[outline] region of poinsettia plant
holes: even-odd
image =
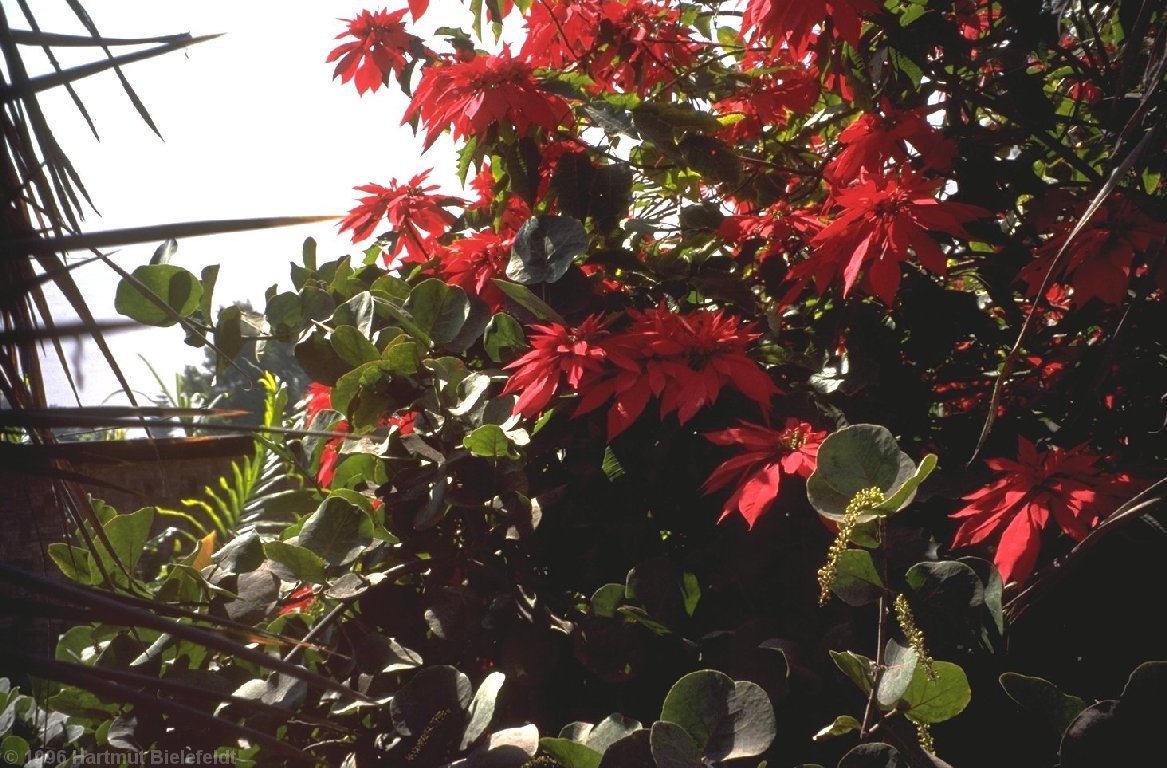
[[[1089,564],[1083,546],[1109,530],[1164,456],[1164,244],[1161,7],[1136,3],[1042,7],[1017,3],[745,0],[742,4],[648,0],[474,2],[471,31],[445,27],[424,42],[414,25],[436,13],[423,2],[355,14],[329,57],[342,87],[399,102],[425,165],[356,187],[359,201],[339,225],[364,251],[322,262],[310,245],[292,269],[292,289],[269,291],[263,333],[288,342],[315,383],[305,399],[299,459],[312,468],[317,487],[249,556],[221,556],[207,593],[260,582],[273,599],[250,601],[249,621],[298,639],[304,665],[353,687],[353,698],[306,696],[280,734],[329,764],[680,765],[769,758],[771,764],[948,764],[1052,765],[1059,748],[1033,742],[996,681],[1028,638],[1003,622],[1014,596]],[[158,301],[187,316],[195,306],[126,285],[122,309],[148,318]],[[988,730],[1016,735],[1017,763],[996,754]],[[1127,672],[1141,660],[1111,648],[1106,662]],[[226,350],[240,327],[220,322],[213,337]],[[1064,729],[1063,760],[1089,724]],[[442,134],[456,141],[457,157],[438,156]],[[286,703],[274,678],[261,701]],[[727,712],[754,724],[741,732],[724,724]]]

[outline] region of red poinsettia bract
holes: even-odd
[[[725,461],[712,472],[703,485],[704,493],[709,494],[726,487],[733,487],[734,491],[726,501],[719,522],[736,512],[741,514],[751,529],[777,496],[782,475],[808,478],[816,468],[819,446],[827,435],[826,431],[815,430],[812,425],[790,416],[780,430],[742,422],[736,427],[704,434],[714,444],[744,448],[744,452]]]
[[[438,269],[440,275],[447,283],[460,287],[469,294],[479,297],[495,312],[501,311],[505,303],[505,296],[491,280],[503,275],[510,256],[513,236],[502,236],[491,231],[486,231],[473,234],[456,240],[447,247],[441,257]]]
[[[766,127],[786,125],[788,113],[802,114],[810,110],[820,96],[821,86],[816,72],[807,66],[790,64],[785,67],[773,72],[756,76],[731,96],[714,102],[711,109],[717,114],[740,116],[735,122],[730,122],[719,133],[732,142],[758,138]]]
[[[403,125],[418,116],[426,129],[424,145],[427,149],[441,133],[449,127],[455,140],[470,136],[484,136],[499,124],[510,126],[521,136],[536,126],[550,132],[562,125],[570,125],[572,120],[571,108],[563,98],[543,90],[535,80],[531,65],[512,56],[506,47],[497,55],[478,55],[465,61],[453,59],[426,67],[403,119]]]
[[[557,392],[564,376],[570,389],[581,396],[574,415],[579,416],[609,404],[607,427],[610,441],[634,423],[654,397],[659,399],[661,417],[675,414],[682,425],[692,419],[699,410],[716,402],[722,390],[730,386],[758,404],[763,413],[768,415],[770,399],[778,391],[770,377],[747,355],[747,347],[761,335],[722,311],[697,311],[682,315],[661,307],[646,311],[629,311],[631,323],[618,333],[607,330],[595,315],[573,329],[558,325],[534,326],[530,339],[532,349],[506,367],[515,371],[503,392],[521,392],[513,412],[532,418],[543,410]]]
[[[608,439],[614,438],[634,423],[654,396],[659,399],[661,418],[675,413],[682,425],[692,419],[699,410],[716,402],[722,390],[728,386],[757,403],[763,414],[768,414],[771,397],[778,391],[772,380],[747,353],[748,346],[760,336],[752,327],[721,311],[702,310],[682,315],[660,306],[647,311],[629,311],[631,325],[603,342],[607,362],[605,376],[583,390],[576,415],[582,415],[611,401],[607,421]]]
[[[824,176],[835,186],[845,186],[865,173],[869,178],[883,174],[888,164],[900,164],[908,161],[909,155],[906,144],[910,144],[919,158],[920,168],[944,171],[950,169],[956,146],[927,121],[921,110],[898,111],[885,104],[881,114],[865,113],[845,128],[837,138],[843,150],[824,169]]]
[[[742,33],[753,33],[751,40],[756,41],[769,37],[776,48],[784,42],[797,58],[801,58],[815,40],[828,18],[835,34],[855,47],[859,43],[862,15],[879,13],[882,4],[874,0],[747,0],[742,19]]]
[[[503,390],[504,394],[519,392],[513,412],[529,418],[536,416],[545,409],[557,391],[563,378],[573,390],[578,391],[583,381],[600,373],[606,353],[598,342],[608,335],[600,317],[592,315],[572,329],[557,324],[532,326],[529,337],[532,349],[505,367],[514,371]]]
[[[1073,302],[1083,303],[1093,297],[1109,304],[1119,304],[1126,296],[1132,274],[1144,257],[1157,252],[1155,246],[1167,238],[1167,225],[1148,216],[1127,196],[1116,193],[1106,201],[1069,245],[1069,251],[1056,278],[1068,280],[1073,289]],[[1018,280],[1027,284],[1031,292],[1036,293],[1053,261],[1088,205],[1084,198],[1069,198],[1065,195],[1055,193],[1034,214],[1035,225],[1040,230],[1053,231],[1053,235],[1035,251],[1035,258],[1018,275]],[[1159,269],[1160,278],[1167,276],[1167,270]]]
[[[406,32],[402,19],[406,11],[402,9],[391,13],[384,10],[374,12],[362,11],[355,19],[345,20],[349,28],[336,39],[352,37],[357,39],[339,45],[329,53],[326,62],[338,61],[333,76],[340,77],[343,84],[352,80],[359,94],[378,90],[390,75],[400,75],[408,63],[405,55],[421,40]]]
[[[973,205],[936,199],[935,195],[944,182],[908,174],[902,177],[885,177],[863,180],[852,186],[835,192],[833,200],[843,211],[810,241],[813,251],[809,260],[791,270],[791,277],[800,286],[813,275],[818,292],[840,275],[843,280],[843,295],[848,294],[864,271],[868,288],[888,305],[893,303],[901,278],[900,263],[914,257],[922,267],[940,276],[946,272],[946,257],[932,235],[937,232],[960,238],[970,237],[962,225],[990,214]]]
[[[597,90],[622,90],[643,95],[654,86],[675,80],[677,71],[692,65],[699,47],[680,21],[680,13],[676,8],[657,0],[575,0],[571,2],[533,4],[526,19],[528,33],[520,53],[523,58],[536,66],[567,70],[578,64],[595,82]]]
[[[998,457],[985,463],[999,475],[989,485],[964,497],[968,504],[952,516],[962,521],[953,539],[953,548],[979,544],[996,535],[1001,535],[993,558],[1004,581],[1024,581],[1033,571],[1039,552],[1042,532],[1052,520],[1065,533],[1075,540],[1083,539],[1096,524],[1116,506],[1122,491],[1132,483],[1130,476],[1109,474],[1098,466],[1100,459],[1086,444],[1068,449],[1039,450],[1028,439],[1020,438],[1017,461]]]
[[[451,196],[433,194],[438,185],[425,185],[429,170],[415,176],[404,186],[393,180],[387,188],[373,183],[355,188],[359,191],[367,193],[339,224],[339,232],[352,230],[354,244],[369,237],[382,219],[387,219],[396,236],[391,251],[384,256],[386,263],[392,267],[404,250],[406,260],[424,262],[430,258],[430,240],[442,235],[457,218],[442,206],[462,204],[461,200]]]

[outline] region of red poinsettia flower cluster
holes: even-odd
[[[712,472],[703,485],[706,495],[731,486],[734,490],[725,503],[719,522],[735,512],[740,513],[750,529],[776,499],[782,475],[808,478],[816,469],[819,446],[828,434],[825,430],[815,430],[811,424],[789,416],[781,430],[742,422],[736,427],[704,434],[706,438],[717,445],[741,447],[744,452],[725,461]]]
[[[812,68],[787,62],[786,66],[771,72],[766,72],[755,77],[732,96],[713,102],[712,109],[715,114],[726,116],[741,116],[737,120],[728,124],[720,131],[720,135],[731,143],[759,137],[766,127],[786,125],[789,113],[805,113],[811,110],[819,96],[821,88],[817,72]]]
[[[572,390],[579,391],[584,381],[591,381],[603,371],[607,352],[599,342],[610,335],[599,316],[592,315],[571,329],[558,324],[532,326],[528,338],[532,349],[505,367],[514,371],[503,390],[504,394],[519,392],[513,412],[529,418],[537,415],[547,407],[564,378]]]
[[[724,216],[717,230],[718,236],[728,243],[733,245],[739,258],[751,258],[761,264],[776,256],[800,250],[824,225],[807,211],[800,209],[791,210],[786,201],[781,201],[761,211]]]
[[[934,170],[945,171],[951,168],[956,146],[927,121],[924,110],[896,110],[885,102],[880,113],[864,113],[839,134],[838,141],[843,150],[824,168],[824,177],[836,187],[843,187],[862,176],[875,177],[883,175],[890,165],[895,166],[908,162],[911,157],[918,158],[919,170]],[[909,154],[909,146],[914,152]]]
[[[854,46],[858,44],[863,16],[880,12],[882,4],[875,0],[747,0],[742,19],[742,34],[752,33],[748,38],[753,44],[769,38],[775,48],[785,44],[797,58],[801,58],[813,44],[829,20],[831,32]]]
[[[354,244],[368,238],[383,219],[387,219],[395,236],[393,246],[383,257],[387,265],[394,266],[403,252],[405,261],[426,262],[431,256],[434,239],[444,234],[457,218],[443,206],[464,204],[459,198],[434,193],[439,186],[425,184],[429,170],[412,177],[404,186],[393,180],[387,188],[373,183],[355,188],[367,194],[353,210],[339,224],[339,232],[352,231]]]
[[[900,263],[912,259],[934,274],[945,275],[948,260],[932,234],[939,233],[961,238],[970,237],[962,225],[990,214],[979,207],[947,200],[938,200],[935,195],[943,185],[943,180],[926,178],[911,173],[867,179],[833,193],[833,203],[841,209],[837,217],[811,240],[813,251],[810,259],[795,266],[789,274],[796,284],[786,300],[798,294],[811,276],[820,294],[830,282],[842,276],[844,297],[848,294],[863,274],[867,288],[890,306],[894,301],[901,280]]]
[[[449,284],[458,286],[468,293],[481,299],[495,312],[501,311],[505,303],[505,296],[492,280],[503,275],[510,256],[513,234],[504,236],[489,230],[457,239],[442,251],[438,268],[439,276]]]
[[[521,51],[522,57],[536,66],[565,70],[577,64],[594,80],[596,90],[622,90],[643,95],[655,86],[671,82],[679,70],[691,65],[699,48],[687,29],[679,23],[680,11],[666,3],[650,0],[576,0],[571,2],[533,4],[526,19],[528,33]]]
[[[534,78],[532,65],[511,56],[509,48],[505,48],[497,55],[476,55],[466,60],[448,59],[425,68],[403,119],[403,125],[418,117],[426,129],[424,145],[427,149],[443,131],[450,129],[455,140],[471,136],[485,137],[491,129],[501,125],[512,126],[520,136],[535,127],[550,132],[561,126],[572,125],[572,110],[564,99],[541,88]]]
[[[1099,466],[1100,458],[1086,445],[1065,449],[1040,450],[1029,440],[1020,437],[1017,460],[998,458],[985,462],[999,476],[986,486],[964,497],[968,504],[952,516],[962,521],[951,543],[954,548],[979,544],[999,534],[1000,538],[993,558],[1005,582],[1024,581],[1032,572],[1039,554],[1042,533],[1051,521],[1074,540],[1081,540],[1114,508],[1134,483],[1129,476],[1109,474]]]
[[[543,410],[556,393],[564,375],[571,390],[581,395],[575,414],[580,416],[610,403],[607,422],[609,440],[632,425],[654,397],[659,399],[661,417],[675,413],[682,424],[692,419],[700,409],[715,403],[724,387],[734,388],[758,404],[768,414],[770,397],[778,391],[773,382],[747,354],[747,347],[761,335],[725,312],[701,310],[682,315],[661,306],[648,311],[629,311],[630,325],[618,332],[609,332],[594,315],[573,330],[556,325],[535,327],[531,338],[532,350],[507,366],[515,371],[503,392],[520,392],[514,411],[530,418]]]
[[[1108,304],[1120,303],[1126,295],[1133,273],[1147,257],[1153,255],[1167,236],[1167,225],[1146,215],[1130,197],[1115,192],[1107,200],[1070,244],[1068,253],[1056,279],[1068,281],[1073,289],[1073,301],[1081,304],[1094,297]],[[1018,280],[1025,283],[1033,293],[1038,290],[1051,264],[1088,206],[1088,201],[1082,197],[1060,194],[1051,196],[1034,213],[1034,225],[1040,232],[1053,232],[1035,252],[1035,259],[1018,274]],[[1167,270],[1159,269],[1159,277],[1167,280]]]
[[[408,64],[407,53],[422,46],[420,39],[408,33],[402,20],[405,14],[405,9],[390,13],[383,9],[379,11],[363,11],[355,18],[347,20],[348,28],[336,38],[352,37],[357,39],[339,45],[328,54],[327,63],[337,62],[333,77],[340,77],[343,83],[353,82],[359,94],[363,95],[366,91],[377,91],[391,75],[399,76]]]

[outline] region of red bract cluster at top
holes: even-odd
[[[736,427],[704,434],[707,439],[718,445],[742,448],[744,452],[727,460],[713,471],[702,486],[707,495],[726,487],[734,488],[723,508],[720,521],[737,511],[751,528],[777,497],[781,476],[788,475],[807,478],[815,471],[819,446],[828,434],[825,430],[815,430],[811,424],[789,417],[781,430],[742,422]]]
[[[716,402],[722,389],[729,386],[746,395],[768,414],[770,397],[778,392],[773,382],[747,354],[747,346],[761,335],[722,311],[699,311],[680,316],[662,306],[651,310],[628,312],[632,323],[620,332],[609,332],[595,316],[571,330],[558,325],[536,326],[530,340],[533,349],[506,367],[514,370],[504,392],[521,392],[514,411],[530,418],[543,410],[557,393],[563,373],[571,390],[581,396],[575,415],[581,415],[610,403],[607,422],[609,440],[624,431],[639,417],[652,397],[659,397],[661,417],[675,413],[683,425],[701,409]]]
[[[826,20],[830,20],[835,34],[854,46],[858,43],[863,15],[878,13],[882,5],[876,0],[748,0],[742,19],[742,32],[750,32],[755,43],[769,38],[775,46],[785,43],[798,57],[805,53],[822,31]]]
[[[643,94],[653,87],[671,82],[678,71],[692,64],[699,47],[691,38],[687,29],[679,24],[679,11],[667,3],[639,0],[616,2],[609,0],[578,0],[564,3],[534,3],[526,19],[528,34],[520,53],[524,59],[536,66],[563,69],[579,67],[595,81],[595,90],[620,90]]]
[[[1022,437],[1019,441],[1017,460],[1001,458],[991,459],[985,463],[999,475],[992,483],[964,497],[968,504],[952,516],[962,522],[953,539],[952,547],[975,545],[999,534],[994,560],[1005,582],[1025,580],[1033,570],[1040,548],[1042,531],[1053,521],[1065,534],[1076,540],[1083,539],[1096,524],[1114,509],[1134,483],[1129,476],[1108,473],[1099,466],[1100,458],[1086,445],[1065,449],[1038,450],[1033,443]]]
[[[498,55],[476,55],[468,60],[448,59],[425,69],[404,118],[403,124],[417,117],[427,129],[424,142],[427,149],[443,131],[450,129],[454,139],[485,136],[491,129],[507,126],[521,136],[536,127],[550,132],[561,126],[573,126],[571,107],[564,99],[541,88],[534,78],[532,66],[515,57],[505,48]]]
[[[384,10],[374,12],[364,11],[354,19],[347,20],[348,29],[336,38],[356,37],[354,41],[343,43],[331,51],[327,59],[329,63],[337,61],[333,77],[340,77],[343,83],[353,81],[358,93],[363,94],[368,91],[376,92],[390,75],[400,75],[408,63],[406,56],[415,45],[420,45],[420,40],[406,32],[403,20],[405,9],[390,13]]]
[[[791,269],[791,278],[803,282],[813,276],[819,294],[834,280],[842,276],[844,297],[850,292],[863,272],[870,291],[889,305],[893,302],[901,280],[900,263],[915,258],[923,267],[940,276],[946,273],[946,256],[933,237],[933,232],[964,238],[969,237],[963,224],[989,215],[987,211],[967,204],[939,200],[934,196],[944,182],[907,174],[902,177],[883,177],[866,180],[836,192],[833,199],[841,210],[838,217],[812,239],[813,257]]]
[[[445,233],[457,218],[442,206],[463,203],[459,198],[432,194],[438,189],[437,185],[425,185],[429,171],[414,176],[405,186],[392,181],[388,187],[372,184],[361,186],[356,190],[368,193],[339,225],[340,232],[352,230],[354,243],[368,238],[383,219],[388,221],[396,237],[393,247],[385,256],[386,264],[393,265],[404,250],[406,260],[424,262],[430,258],[430,240]]]

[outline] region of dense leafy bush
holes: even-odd
[[[154,632],[85,625],[67,633],[60,654],[161,680],[157,695],[177,697],[200,685],[215,693],[188,704],[214,721],[175,731],[173,716],[101,702],[67,687],[46,703],[91,725],[90,738],[145,748],[164,741],[220,746],[242,736],[267,766],[295,749],[326,764],[564,766],[825,765],[957,765],[1083,765],[1156,712],[1157,665],[1141,666],[1115,704],[1128,673],[1164,648],[1127,583],[1103,575],[1115,562],[1137,567],[1141,553],[1107,535],[1160,510],[1164,360],[1163,7],[1158,3],[912,2],[748,0],[740,7],[645,0],[473,4],[491,27],[525,25],[522,45],[500,47],[452,28],[425,42],[410,31],[426,2],[398,11],[366,11],[350,21],[329,61],[364,94],[399,83],[425,147],[446,131],[459,141],[460,194],[442,191],[426,174],[368,184],[343,226],[365,252],[322,263],[309,242],[287,292],[270,291],[261,333],[296,344],[296,357],[311,378],[300,448],[319,485],[271,507],[268,525],[171,564],[149,586],[151,594],[262,632],[255,647],[307,671],[298,674]],[[158,296],[125,285],[122,311],[149,322],[163,305],[189,316],[200,306],[195,276],[154,264],[136,273]],[[214,330],[217,346],[238,349],[241,325],[225,317]]]

